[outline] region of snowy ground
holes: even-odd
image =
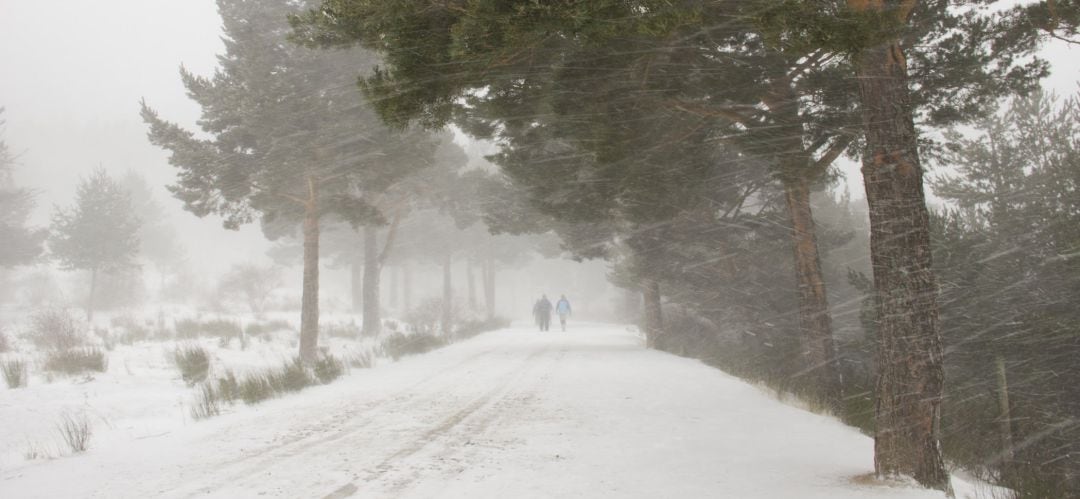
[[[640,336],[621,327],[593,325],[576,327],[567,333],[539,333],[521,327],[497,331],[421,356],[360,371],[334,383],[250,407],[240,406],[219,418],[179,424],[176,417],[152,427],[97,433],[86,454],[6,464],[0,472],[0,497],[358,497],[476,497],[871,498],[935,498],[943,495],[898,485],[882,485],[865,478],[872,470],[872,440],[835,421],[783,404],[758,389],[700,363],[643,348]],[[971,486],[956,480],[959,496],[969,496]],[[4,404],[12,392],[0,392]]]

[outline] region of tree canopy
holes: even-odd
[[[177,182],[169,188],[197,216],[220,215],[228,229],[259,219],[270,236],[280,233],[267,228],[294,227],[303,221],[305,260],[300,355],[306,362],[314,359],[318,333],[318,251],[320,219],[330,214],[355,226],[386,223],[385,218],[371,199],[409,173],[430,165],[435,141],[424,132],[401,133],[384,125],[357,93],[352,82],[375,63],[375,55],[363,50],[317,51],[287,42],[289,27],[284,16],[303,5],[292,1],[256,2],[225,0],[218,3],[224,29],[225,52],[213,77],[197,76],[181,68],[181,76],[191,98],[203,108],[199,126],[206,137],[164,120],[144,102],[141,114],[150,127],[150,142],[171,151],[170,163],[178,168]]]

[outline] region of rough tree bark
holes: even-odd
[[[356,254],[351,258],[350,267],[350,280],[351,304],[353,312],[362,312],[363,308],[363,270],[364,266],[363,261],[363,255]]]
[[[623,291],[623,305],[626,315],[625,320],[631,323],[637,323],[641,317],[642,301],[642,294],[636,292],[631,288],[625,288]]]
[[[475,281],[473,261],[472,258],[466,259],[465,268],[466,272],[467,284],[468,305],[470,311],[476,311],[478,308],[477,302]]]
[[[403,309],[406,313],[412,310],[412,266],[407,262],[403,263],[402,282],[402,303]]]
[[[399,287],[401,276],[401,270],[400,266],[393,266],[393,273],[390,278],[389,301],[388,305],[391,310],[397,310],[399,299]]]
[[[793,263],[799,309],[799,325],[803,359],[801,371],[804,386],[812,397],[827,404],[834,412],[839,413],[842,399],[842,382],[833,335],[825,281],[822,272],[810,197],[811,182],[818,178],[847,146],[848,142],[839,137],[817,162],[803,143],[803,119],[800,115],[798,94],[786,77],[772,89],[766,102],[776,119],[778,126],[775,132],[780,134],[777,144],[780,148],[779,173],[785,196],[786,208],[791,225],[790,237],[793,250]]]
[[[490,257],[486,257],[482,264],[482,278],[484,289],[485,304],[487,319],[490,320],[494,318],[496,314],[495,309],[496,305],[495,282],[496,272],[494,260]]]
[[[402,215],[399,210],[394,216],[385,236],[385,240],[381,252],[378,248],[378,228],[373,226],[364,226],[364,260],[363,319],[362,330],[363,334],[373,336],[378,335],[381,331],[381,301],[380,292],[381,274],[395,241]]]
[[[647,279],[642,282],[642,292],[644,299],[644,308],[643,315],[647,346],[649,348],[656,348],[663,333],[663,326],[661,296],[659,283],[655,280]]]
[[[834,340],[825,283],[821,268],[814,221],[812,215],[809,182],[804,175],[797,175],[784,181],[785,198],[792,227],[791,234],[798,294],[800,337],[803,346],[804,376],[809,381],[806,385],[814,397],[827,404],[835,411],[839,411],[842,398],[842,383]]]
[[[879,314],[875,422],[875,468],[879,476],[908,475],[927,487],[951,492],[948,475],[945,470],[939,436],[940,405],[943,394],[944,374],[938,316],[937,287],[931,264],[929,221],[923,187],[923,176],[907,81],[906,60],[899,40],[893,39],[860,51],[855,60],[864,123],[865,147],[862,169],[871,222],[871,259]],[[898,4],[881,0],[849,0],[849,5],[858,12],[882,12],[894,8],[901,21],[906,22],[917,1],[908,0]]]
[[[89,291],[86,304],[86,314],[87,322],[92,325],[93,321],[94,303],[95,299],[98,270],[96,267],[90,269],[90,280]]]
[[[1006,367],[1004,357],[1000,355],[997,355],[995,361],[999,395],[998,399],[1000,412],[1000,428],[1002,443],[1002,458],[1003,468],[1008,471],[1014,459],[1014,445],[1012,429],[1011,406],[1009,399],[1009,392]]]
[[[452,303],[453,299],[452,284],[452,254],[447,252],[442,263],[443,277],[442,307],[441,314],[441,327],[444,336],[449,336],[452,332]]]
[[[305,217],[303,223],[304,248],[303,253],[303,272],[300,339],[299,346],[299,357],[302,362],[309,364],[316,360],[319,328],[319,247],[320,227],[317,190],[313,179],[308,179],[309,196],[305,206]]]
[[[375,336],[379,334],[381,327],[379,287],[380,283],[381,269],[378,252],[378,228],[366,225],[363,229],[364,257],[363,286],[363,305],[362,334],[368,336]]]

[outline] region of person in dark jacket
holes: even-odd
[[[541,331],[548,331],[550,327],[551,315],[553,308],[551,302],[547,299],[546,295],[543,295],[536,303],[533,309],[533,313],[537,323]]]

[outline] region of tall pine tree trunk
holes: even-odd
[[[302,362],[309,364],[316,359],[319,328],[319,240],[320,234],[317,193],[313,180],[309,179],[309,199],[305,208],[305,216],[303,224],[304,247],[303,254],[303,273],[300,340],[299,345],[299,355]]]
[[[353,312],[361,312],[363,309],[363,270],[364,266],[363,259],[363,255],[356,253],[350,259],[350,279],[351,305]]]
[[[441,321],[441,325],[444,336],[449,336],[452,332],[452,324],[453,318],[452,310],[453,302],[452,279],[452,254],[447,252],[442,263],[443,279],[443,283]]]
[[[995,361],[999,396],[998,400],[999,404],[1000,414],[999,418],[1002,443],[1002,467],[1006,472],[1010,471],[1011,465],[1014,459],[1014,445],[1012,429],[1012,423],[1006,367],[1004,357],[1000,355],[997,355]]]
[[[637,323],[641,316],[642,302],[642,294],[634,291],[632,288],[623,288],[623,307],[626,314],[624,320],[630,323]]]
[[[158,264],[159,282],[159,289],[157,295],[160,303],[165,303],[165,290],[167,278],[166,272]]]
[[[482,278],[484,289],[485,306],[487,319],[491,320],[496,316],[496,302],[495,285],[496,271],[494,261],[491,257],[486,257],[482,264]]]
[[[378,246],[378,228],[371,226],[365,226],[363,230],[364,250],[363,299],[363,309],[362,334],[369,336],[375,336],[379,334],[381,329],[380,304],[380,283],[381,265],[379,261]]]
[[[655,280],[647,279],[642,282],[642,292],[644,300],[644,322],[647,346],[649,348],[656,348],[659,344],[660,338],[663,333],[662,306],[660,288],[659,283]]]
[[[88,323],[93,324],[93,316],[95,300],[98,270],[96,267],[90,269],[90,280],[89,291],[86,304],[86,318]]]
[[[408,262],[404,262],[402,276],[402,301],[403,311],[407,313],[412,310],[412,265]]]
[[[477,302],[473,260],[468,258],[465,264],[467,281],[468,307],[470,311],[476,311],[478,308]]]
[[[818,400],[827,403],[835,412],[840,409],[842,387],[836,349],[834,344],[826,288],[821,268],[814,221],[812,215],[809,182],[805,175],[796,174],[784,180],[785,199],[792,227],[791,233],[798,295],[800,336],[803,347],[804,374],[808,380],[807,386]]]
[[[390,289],[388,290],[389,298],[388,305],[393,310],[397,310],[399,299],[399,287],[401,276],[401,270],[400,266],[393,266],[393,272],[390,278]]]
[[[879,316],[875,422],[875,468],[879,476],[908,475],[925,486],[950,492],[949,477],[945,470],[939,436],[940,405],[943,394],[944,371],[938,318],[937,287],[931,264],[929,223],[923,188],[923,176],[907,83],[906,60],[898,40],[893,39],[875,47],[863,49],[855,60],[865,131],[865,147],[862,169],[871,223],[871,258]],[[849,0],[849,5],[857,11],[885,12],[885,0]],[[916,1],[904,2],[897,13],[905,23]]]

